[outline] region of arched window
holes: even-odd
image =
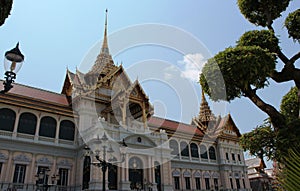
[[[0,130],[9,131],[13,132],[14,126],[16,115],[14,111],[10,109],[4,108],[2,109],[0,109]]]
[[[182,141],[180,144],[181,154],[181,156],[189,157],[189,151],[188,144],[186,142]]]
[[[212,145],[209,149],[209,158],[212,160],[216,160],[216,156],[215,149]]]
[[[74,123],[68,120],[63,120],[63,122],[62,120],[60,124],[59,135],[59,139],[69,140],[72,141],[74,140],[75,132],[75,127]]]
[[[37,118],[34,114],[26,112],[21,114],[19,120],[17,132],[26,134],[35,135],[36,126],[37,122]]]
[[[172,139],[171,141],[170,139],[169,145],[172,150],[171,153],[173,155],[178,155],[179,153],[178,145],[177,141]]]
[[[241,157],[239,153],[237,156],[238,156],[238,161],[241,161]]]
[[[202,145],[200,145],[200,155],[202,159],[208,159],[208,156],[206,146]]]
[[[191,156],[195,158],[199,158],[198,146],[194,143],[192,143],[190,144]]]
[[[51,117],[45,116],[47,117],[43,117],[40,122],[39,136],[43,136],[53,138],[55,138],[56,129],[56,125],[57,123],[55,119]]]

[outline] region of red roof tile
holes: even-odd
[[[42,101],[51,102],[55,104],[66,105],[64,106],[69,106],[68,100],[67,99],[65,95],[52,92],[49,91],[36,88],[15,83],[14,82],[13,87],[9,92],[9,94],[16,94],[22,96],[28,97],[40,100]],[[4,81],[0,80],[1,85],[0,86],[0,90],[4,89],[2,83]]]
[[[163,128],[166,128],[175,131],[177,131],[185,133],[196,134],[200,136],[203,136],[203,133],[195,126],[178,122],[167,119],[165,119],[157,117],[151,117],[148,121],[149,124],[155,126]]]

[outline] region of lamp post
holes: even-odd
[[[93,165],[100,168],[101,166],[102,174],[102,191],[104,191],[106,190],[105,186],[106,186],[105,182],[106,178],[105,176],[106,174],[107,168],[111,166],[112,165],[119,163],[123,163],[125,161],[125,157],[127,146],[124,140],[120,143],[120,147],[121,157],[122,157],[120,161],[117,161],[112,158],[107,160],[106,157],[107,153],[111,155],[114,151],[111,145],[108,147],[107,145],[108,139],[105,132],[101,138],[97,137],[97,139],[96,143],[99,149],[95,150],[95,157],[98,162],[91,162],[91,165]],[[87,146],[85,149],[88,154],[90,150]],[[102,158],[100,157],[100,153],[102,153]]]
[[[48,187],[48,176],[49,178],[48,172],[51,170],[48,168],[44,168],[46,169],[43,169],[36,175],[37,179],[36,186],[37,184],[37,190],[39,187],[43,187],[42,188],[43,191],[47,191]]]
[[[41,186],[42,190],[43,191],[47,191],[50,186],[54,185],[55,180],[59,179],[59,175],[55,175],[51,176],[51,178],[52,184],[48,184],[48,180],[50,169],[48,168],[44,168],[40,170],[36,176],[37,178],[36,184],[37,188],[38,191]]]
[[[24,60],[24,56],[19,49],[19,42],[18,42],[15,48],[12,49],[6,52],[5,51],[5,55],[4,66],[6,71],[5,74],[5,81],[3,82],[4,88],[5,89],[1,91],[1,93],[5,93],[7,92],[13,87],[12,84],[16,78],[16,74],[19,70],[21,67]]]

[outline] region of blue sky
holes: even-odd
[[[133,29],[137,26],[159,26],[164,26],[163,31],[153,35],[161,35],[161,39],[165,38],[166,29],[173,29],[187,36],[190,40],[177,39],[178,45],[187,46],[195,42],[206,51],[203,59],[213,55],[229,46],[234,46],[236,41],[246,31],[257,28],[246,20],[240,13],[235,0],[222,1],[218,0],[188,0],[184,1],[174,0],[166,0],[136,1],[130,0],[122,1],[112,0],[108,1],[100,0],[55,0],[39,1],[28,0],[24,1],[14,1],[13,8],[9,17],[0,29],[0,53],[12,49],[19,40],[21,50],[25,56],[25,62],[17,77],[16,82],[60,93],[63,83],[67,66],[71,71],[75,71],[76,67],[81,68],[86,56],[92,57],[98,51],[103,37],[105,9],[109,9],[108,18],[109,47],[114,47],[114,37],[118,36],[120,43],[145,35],[149,30],[139,33],[129,34],[127,29]],[[116,55],[112,55],[116,63],[121,63],[131,76],[132,80],[138,79],[142,81],[142,85],[157,109],[157,115],[189,123],[192,117],[198,114],[200,94],[200,85],[193,81],[184,81],[178,82],[174,79],[166,81],[170,77],[165,69],[172,69],[173,75],[182,76],[183,71],[190,75],[193,67],[188,68],[189,60],[194,59],[201,61],[202,52],[198,52],[194,49],[181,51],[171,47],[146,44],[142,46],[129,47]],[[231,114],[242,133],[249,131],[261,123],[267,116],[259,110],[247,99],[243,98],[235,100],[228,104],[222,103],[210,103],[216,115]],[[278,85],[271,83],[270,87],[259,92],[263,99],[278,107],[282,96],[288,92],[293,83],[287,83]],[[275,22],[276,33],[280,35],[283,52],[290,56],[299,50],[300,46],[289,39],[287,33],[283,27],[283,17]],[[292,1],[288,10],[294,10],[300,7],[300,1]],[[157,71],[164,71],[157,76],[150,80]],[[0,66],[0,74],[4,74],[4,68]],[[167,30],[170,37],[175,36],[172,32]]]

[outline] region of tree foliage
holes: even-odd
[[[201,84],[204,89],[211,99],[215,101],[220,100],[225,100],[229,101],[241,96],[252,87],[259,89],[263,88],[268,85],[267,79],[271,76],[271,71],[275,69],[275,57],[269,52],[262,48],[258,46],[238,46],[236,47],[230,47],[221,52],[216,55],[205,64],[202,71],[203,77],[205,76],[205,78],[201,78]],[[220,80],[220,73],[217,73],[219,69],[223,75],[226,91],[226,97],[223,97],[223,95],[218,93],[212,93],[212,91],[220,87],[220,83],[214,83],[208,84],[206,79],[208,79],[210,82]],[[211,67],[212,63],[219,66],[217,67]]]
[[[265,27],[261,30],[254,30],[246,32],[237,40],[236,44],[218,53],[205,64],[200,75],[200,82],[205,92],[209,95],[212,100],[216,101],[223,100],[230,101],[243,96],[248,98],[260,109],[264,112],[269,115],[272,125],[275,131],[287,128],[288,121],[282,113],[272,105],[266,102],[257,94],[257,90],[266,88],[271,80],[278,83],[293,81],[298,89],[300,89],[300,69],[296,67],[296,62],[300,57],[300,51],[289,58],[281,50],[279,37],[273,27],[273,24],[277,18],[281,16],[283,11],[288,7],[290,0],[238,0],[238,5],[243,16],[252,23],[258,26]],[[300,36],[300,26],[299,12],[298,10],[288,15],[284,24],[289,34],[294,40],[298,40]]]
[[[268,119],[264,124],[256,128],[252,131],[248,133],[243,134],[241,138],[240,139],[240,144],[245,151],[249,151],[251,155],[259,157],[259,158],[263,159],[263,157],[267,157],[269,159],[274,159],[276,147],[276,134],[272,128],[271,124]]]
[[[205,93],[209,95],[212,100],[216,101],[223,100],[230,101],[242,96],[246,97],[250,100],[261,110],[270,116],[265,123],[257,127],[249,133],[245,133],[240,139],[240,143],[244,150],[249,150],[251,154],[261,158],[265,157],[278,161],[285,168],[281,171],[281,175],[280,183],[285,190],[299,190],[300,174],[300,158],[299,150],[299,146],[295,149],[295,143],[300,143],[300,120],[299,115],[300,85],[300,70],[296,64],[300,57],[300,51],[296,52],[293,56],[289,57],[284,54],[280,45],[280,38],[273,27],[273,24],[277,18],[281,17],[283,12],[288,6],[291,0],[237,0],[240,11],[248,21],[255,25],[260,27],[259,30],[254,30],[246,32],[237,40],[236,44],[218,53],[205,64],[200,75],[200,83]],[[283,97],[280,109],[276,109],[273,105],[265,102],[257,93],[258,89],[262,90],[268,86],[270,79],[277,83],[282,83],[290,81],[295,82],[295,88],[293,88]],[[287,30],[289,37],[293,39],[292,43],[296,43],[300,42],[300,9],[291,13],[285,18],[285,22],[280,24]]]
[[[242,14],[252,23],[261,26],[265,27],[266,26],[270,26],[275,19],[281,16],[281,12],[283,12],[288,7],[290,0],[238,0],[238,5]]]
[[[10,14],[10,13],[12,6],[13,1],[11,0],[0,0],[0,26],[3,25],[6,19]]]
[[[300,41],[300,9],[297,10],[289,14],[285,21],[285,27],[287,28],[289,35],[289,37],[293,38],[293,39],[298,41],[299,43]]]
[[[270,159],[282,162],[285,162],[286,158],[290,151],[294,147],[296,143],[300,142],[300,136],[299,138],[300,130],[299,107],[297,94],[298,90],[295,86],[284,96],[281,102],[280,111],[284,117],[286,121],[286,128],[275,130],[272,125],[269,119],[265,121],[265,123],[256,128],[250,132],[243,134],[240,140],[241,145],[245,151],[248,150],[252,155],[257,156],[261,158],[266,157]]]
[[[247,46],[245,47],[252,46],[258,46],[262,48],[263,49],[267,49],[267,51],[271,53],[275,53],[279,51],[280,50],[279,43],[279,39],[275,36],[273,31],[265,30],[253,30],[244,33],[237,42],[237,46],[241,46],[242,47]]]
[[[299,112],[298,95],[298,89],[295,87],[293,87],[283,98],[281,102],[280,108],[280,112],[285,116],[285,120],[286,119],[288,124],[294,121],[299,119]]]

